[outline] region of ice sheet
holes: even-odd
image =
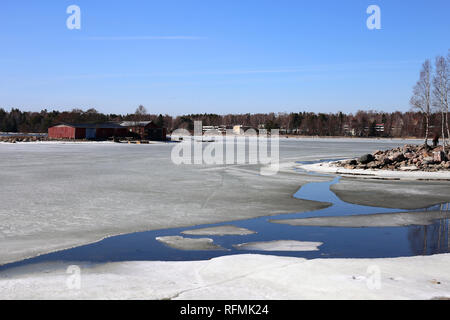
[[[187,165],[177,166],[169,159],[173,144],[137,145],[106,143],[34,143],[0,144],[0,242],[0,264],[14,261],[48,252],[97,241],[108,236],[139,231],[207,224],[285,213],[309,211],[322,208],[327,205],[311,201],[295,199],[291,196],[304,184],[313,181],[323,181],[330,178],[313,176],[293,171],[295,161],[334,158],[348,158],[378,149],[386,149],[405,144],[405,141],[342,139],[281,139],[280,144],[281,171],[275,176],[260,176],[260,165],[232,165],[228,166],[212,165]]]
[[[450,297],[450,274],[448,270],[450,263],[450,254],[390,259],[324,259],[310,260],[294,258],[254,255],[243,255],[227,256],[205,261],[175,262],[129,262],[102,264],[95,266],[80,266],[80,288],[74,287],[74,273],[67,273],[67,265],[46,265],[12,271],[7,274],[0,274],[0,299],[189,299],[259,300],[286,299],[428,299]]]

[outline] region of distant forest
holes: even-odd
[[[94,123],[128,121],[138,121],[151,120],[171,131],[180,128],[192,130],[196,120],[202,121],[204,126],[217,126],[224,125],[228,126],[241,125],[247,127],[271,129],[282,129],[282,133],[312,136],[338,136],[379,137],[424,137],[426,126],[425,116],[423,112],[399,112],[387,113],[372,111],[359,111],[355,114],[333,113],[321,113],[301,112],[297,113],[237,114],[220,115],[214,114],[194,114],[175,117],[167,115],[152,115],[141,111],[146,109],[140,106],[134,114],[121,115],[113,114],[102,114],[93,109],[83,111],[78,109],[62,112],[58,111],[24,112],[18,109],[5,110],[0,107],[0,132],[46,133],[49,127],[61,123]],[[433,113],[430,120],[430,130],[433,135],[439,132],[442,114]]]

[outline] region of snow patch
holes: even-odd
[[[200,238],[198,239],[186,238],[179,236],[166,236],[164,237],[157,237],[156,240],[166,245],[175,249],[184,250],[226,250],[220,246],[215,245],[213,240],[209,238]]]
[[[214,236],[235,235],[244,235],[255,234],[256,232],[249,230],[245,228],[241,228],[231,225],[225,225],[223,226],[222,226],[207,228],[189,230],[181,232],[182,234],[191,235],[210,235]]]
[[[441,299],[450,297],[450,254],[389,259],[324,259],[308,260],[300,258],[281,257],[260,255],[240,255],[226,256],[206,261],[174,262],[132,262],[110,263],[81,268],[81,289],[68,289],[67,282],[71,274],[66,273],[67,266],[59,266],[46,265],[38,271],[24,275],[16,272],[0,273],[0,299],[179,299],[183,300],[202,299],[227,300],[332,299]],[[374,269],[377,273],[374,277]]]
[[[308,242],[288,240],[277,240],[278,241],[244,243],[233,246],[240,250],[263,251],[318,251],[319,249],[318,247],[324,243],[318,242]]]
[[[431,172],[415,171],[400,171],[364,169],[349,169],[338,167],[332,162],[327,162],[323,163],[309,164],[297,166],[305,171],[334,174],[344,175],[342,176],[351,175],[371,177],[391,179],[412,180],[450,180],[450,171]]]

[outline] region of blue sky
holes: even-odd
[[[175,115],[189,113],[237,113],[314,111],[319,112],[355,112],[361,108],[387,111],[408,110],[412,86],[417,80],[421,64],[425,59],[447,54],[450,44],[450,0],[415,1],[391,0],[304,1],[268,0],[191,0],[165,1],[44,0],[40,1],[2,0],[0,4],[0,107],[37,111],[44,108],[66,110],[92,107],[106,113],[131,113],[142,103],[150,112]],[[73,3],[81,8],[81,30],[68,30],[66,8]],[[368,30],[366,8],[374,3],[381,8],[381,30]]]

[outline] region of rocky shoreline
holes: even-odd
[[[23,136],[15,135],[13,136],[0,136],[0,142],[9,143],[28,142],[46,141],[50,141],[49,140],[47,137],[43,136]]]
[[[450,155],[447,149],[445,153],[442,146],[433,147],[423,144],[425,145],[405,145],[405,146],[385,151],[379,150],[371,154],[364,155],[360,158],[336,162],[336,166],[345,168],[346,169],[381,170],[404,171],[422,171],[427,172],[450,171]]]

